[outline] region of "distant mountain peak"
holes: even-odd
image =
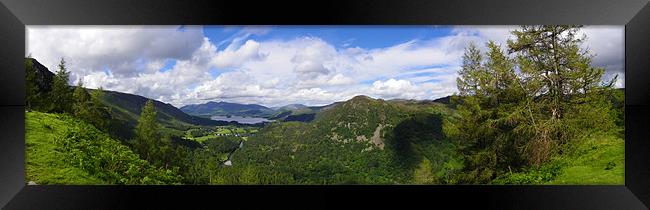
[[[364,95],[358,95],[356,96],[355,96],[351,99],[349,100],[376,100],[368,96]]]
[[[276,110],[295,110],[300,109],[307,108],[307,106],[302,104],[290,104],[282,106],[273,108]]]
[[[213,101],[211,101],[201,104],[196,104],[188,105],[181,107],[182,111],[188,114],[195,115],[207,116],[220,115],[237,115],[241,116],[264,117],[271,116],[274,111],[267,107],[261,105],[255,104],[243,104],[228,102],[221,101],[217,102]]]
[[[52,81],[55,74],[48,69],[48,68],[43,65],[37,60],[33,58],[26,58],[26,60],[28,60],[32,62],[32,66],[35,74],[35,77],[36,83],[40,91],[46,92],[50,90]]]

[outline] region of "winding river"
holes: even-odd
[[[229,153],[228,154],[227,159],[224,163],[223,161],[223,165],[228,166],[232,166],[232,160],[231,158],[233,153],[237,151],[239,149],[243,147],[244,140],[240,140],[239,146]]]

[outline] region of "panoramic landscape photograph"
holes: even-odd
[[[625,109],[624,26],[556,25],[432,26],[185,26],[46,26],[26,25],[25,62],[26,95],[25,126],[25,182],[29,185],[625,185]]]

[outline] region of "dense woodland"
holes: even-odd
[[[197,116],[190,116],[171,106],[152,100],[137,102],[110,91],[84,88],[82,83],[69,87],[69,72],[63,59],[54,75],[48,77],[35,66],[35,59],[26,58],[27,104],[26,120],[27,180],[42,184],[623,184],[624,170],[624,90],[613,88],[615,79],[603,82],[604,69],[591,65],[592,54],[579,48],[585,37],[577,37],[580,26],[523,26],[511,33],[517,38],[501,46],[493,42],[470,44],[466,49],[457,83],[459,93],[446,100],[431,101],[374,99],[366,96],[357,96],[347,101],[316,109],[302,108],[297,112],[286,111],[276,117],[277,121],[253,125],[211,121]]]

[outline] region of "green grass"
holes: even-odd
[[[185,133],[184,138],[186,139],[195,141],[199,143],[205,143],[206,140],[213,138],[218,138],[220,134],[223,135],[233,135],[236,133],[244,135],[247,134],[257,133],[259,129],[244,128],[240,127],[226,126],[217,126],[215,131],[207,135],[196,137],[192,137],[187,133]],[[239,137],[244,140],[248,140],[248,137]]]
[[[624,154],[625,143],[623,139],[614,134],[604,134],[600,133],[579,139],[567,145],[568,151],[566,154],[554,156],[551,161],[543,165],[538,169],[530,169],[526,172],[512,173],[504,175],[496,179],[492,184],[539,184],[562,185],[566,184],[579,185],[624,185],[625,153]]]
[[[211,134],[209,135],[198,137],[194,137],[193,140],[200,143],[204,143],[207,140],[211,138],[215,138],[219,137],[215,134]]]
[[[224,128],[218,128],[216,132],[216,134],[231,134],[231,133],[230,129]]]
[[[91,184],[104,184],[104,181],[91,175],[87,172],[71,165],[64,160],[64,154],[57,150],[57,148],[53,140],[65,132],[66,128],[69,123],[58,115],[52,114],[33,112],[26,112],[26,181],[33,181],[39,184],[78,184],[82,185]]]
[[[606,135],[587,138],[578,143],[575,151],[562,161],[566,163],[566,167],[563,167],[559,175],[552,180],[545,184],[607,184],[620,185],[624,184],[625,160],[624,150],[625,146],[624,140],[613,135]]]

